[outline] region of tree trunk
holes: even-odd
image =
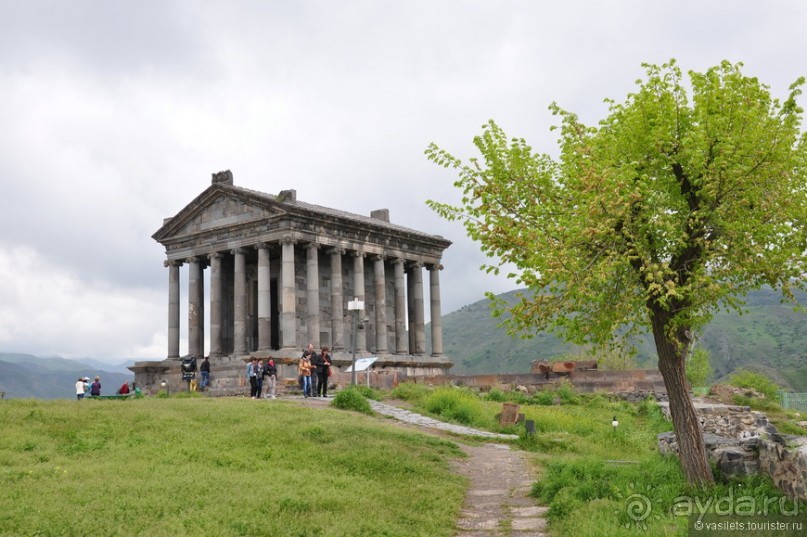
[[[689,391],[689,384],[685,374],[686,344],[671,341],[667,334],[665,325],[668,317],[664,313],[652,312],[652,327],[659,360],[658,365],[666,386],[672,419],[677,442],[682,469],[689,485],[699,485],[715,482],[708,462],[702,432]]]

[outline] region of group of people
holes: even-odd
[[[95,376],[94,380],[91,384],[89,377],[79,377],[75,384],[76,396],[79,401],[86,396],[92,396],[97,397],[101,395],[101,384],[99,376]],[[134,382],[132,384],[131,391],[128,382],[124,382],[116,393],[119,395],[126,395],[133,393],[138,396],[141,392]]]
[[[263,360],[255,357],[253,357],[247,367],[246,375],[250,384],[250,395],[252,399],[260,399],[262,396],[264,380],[267,382],[267,395],[272,399],[276,399],[277,368],[273,359],[270,356],[265,365]]]
[[[313,391],[314,397],[327,397],[327,391],[332,362],[328,346],[322,347],[321,352],[317,353],[314,349],[313,344],[309,344],[299,361],[298,368],[302,390],[305,398],[311,397]]]

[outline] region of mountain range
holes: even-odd
[[[101,376],[102,394],[113,394],[125,382],[133,382],[134,376],[125,366],[135,363],[131,361],[116,365],[110,365],[90,359],[79,361],[55,357],[39,357],[27,354],[0,353],[0,390],[6,398],[40,398],[44,399],[67,398],[75,398],[75,383],[79,377],[88,377],[92,379],[96,376]]]
[[[699,335],[698,344],[709,351],[711,365],[714,370],[713,381],[722,379],[739,369],[751,369],[764,373],[784,387],[799,392],[807,392],[807,311],[795,311],[792,305],[782,304],[780,294],[769,288],[763,288],[749,293],[744,299],[746,303],[743,313],[720,311]],[[581,349],[548,332],[539,332],[531,340],[510,336],[498,325],[500,321],[491,317],[489,300],[483,299],[442,317],[444,353],[456,364],[450,370],[451,374],[529,373],[532,360],[555,360],[579,354]],[[647,334],[633,341],[638,351],[635,360],[639,367],[657,367],[657,357],[651,334]],[[515,303],[519,294],[527,290],[514,290],[498,296],[511,303]],[[807,306],[807,293],[797,293],[796,298],[801,306]]]
[[[722,379],[739,369],[752,369],[766,374],[786,389],[807,393],[807,313],[781,303],[779,293],[764,288],[747,294],[744,313],[718,312],[700,334],[698,344],[708,350],[715,380]],[[581,349],[550,333],[540,332],[530,339],[509,336],[490,314],[489,300],[483,299],[442,317],[444,352],[455,365],[450,370],[451,374],[529,373],[532,360],[556,360],[580,354]],[[28,397],[49,399],[75,397],[74,385],[78,377],[101,376],[104,394],[113,394],[123,382],[131,382],[134,376],[127,368],[133,361],[112,365],[90,359],[72,360],[56,357],[44,358],[26,354],[0,353],[0,390],[8,398]],[[653,368],[658,364],[651,336],[646,335],[634,341],[638,351],[635,361],[639,367]],[[517,300],[517,294],[526,290],[517,290],[498,295],[512,304]],[[807,305],[807,293],[799,293],[795,296],[801,305]]]

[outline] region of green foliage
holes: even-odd
[[[499,304],[495,314],[512,313],[502,321],[514,333],[534,333],[536,328],[554,328],[577,343],[609,341],[623,327],[628,335],[662,313],[664,336],[672,341],[676,330],[703,326],[720,302],[730,307],[741,305],[734,297],[763,283],[782,289],[787,298],[793,285],[801,287],[807,266],[803,228],[807,193],[804,188],[807,145],[801,134],[802,109],[796,104],[803,78],[794,83],[785,102],[772,98],[766,85],[741,73],[741,65],[724,62],[702,73],[690,72],[688,89],[681,71],[674,61],[660,66],[645,65],[646,77],[622,104],[610,100],[609,115],[594,128],[583,124],[576,115],[552,104],[551,111],[560,118],[560,159],[534,152],[524,139],[510,138],[491,120],[473,141],[483,157],[466,164],[432,144],[425,153],[434,163],[457,170],[462,202],[458,207],[429,200],[428,205],[447,220],[461,219],[468,233],[492,259],[488,272],[512,263],[519,270],[511,276],[532,291],[513,306]]]
[[[491,422],[485,416],[481,402],[477,396],[468,390],[449,387],[439,387],[430,393],[423,401],[423,406],[427,413],[437,416],[445,420],[467,425],[478,425],[482,424],[490,426]]]
[[[707,385],[707,381],[711,378],[713,371],[709,362],[709,353],[704,347],[696,347],[688,359],[686,366],[686,375],[691,387],[703,387]]]
[[[485,398],[490,401],[500,402],[504,402],[508,400],[506,394],[500,390],[494,388],[487,394]]]
[[[350,410],[360,412],[367,414],[372,414],[372,410],[369,402],[362,390],[356,387],[349,387],[338,391],[331,404],[335,407],[344,410]]]
[[[425,385],[412,382],[404,382],[395,387],[390,393],[390,397],[396,399],[400,399],[412,402],[420,401],[431,391],[429,387]]]
[[[300,530],[294,534],[330,537],[348,535],[387,536],[451,535],[463,502],[466,481],[452,472],[449,462],[462,454],[455,443],[405,430],[359,414],[327,408],[312,409],[283,401],[258,402],[243,398],[173,398],[149,397],[125,402],[4,400],[0,406],[0,535],[87,535],[90,527],[105,535],[289,535],[292,527]]]
[[[779,397],[778,392],[782,388],[764,375],[759,373],[747,370],[740,370],[731,375],[729,379],[729,384],[736,387],[753,389],[762,394],[770,401],[777,402]]]
[[[576,344],[629,345],[629,337],[650,327],[658,350],[660,370],[669,372],[667,386],[673,405],[692,406],[681,392],[684,379],[669,383],[670,376],[682,371],[695,331],[707,324],[719,307],[740,309],[739,295],[765,284],[782,290],[784,298],[794,301],[792,289],[806,287],[807,213],[807,138],[801,134],[802,109],[795,103],[805,79],[794,82],[785,102],[771,97],[769,88],[755,78],[742,75],[742,65],[725,61],[701,74],[690,70],[688,86],[675,60],[662,65],[644,65],[646,76],[621,104],[609,99],[609,114],[595,127],[586,126],[576,115],[554,104],[549,107],[559,119],[560,158],[537,153],[523,139],[511,138],[492,120],[473,141],[483,157],[466,164],[432,144],[426,151],[428,158],[439,165],[455,169],[460,176],[454,185],[463,193],[458,207],[429,200],[428,205],[448,220],[461,219],[467,233],[493,261],[483,268],[492,273],[511,265],[517,268],[509,275],[530,290],[513,306],[497,302],[493,312],[513,334],[533,335],[539,329],[553,329]],[[696,424],[676,421],[683,453],[696,453],[703,443]],[[712,480],[702,457],[682,457],[682,465],[690,483]]]
[[[544,389],[535,392],[532,397],[530,401],[533,404],[546,406],[553,405],[556,397],[556,395],[554,391],[550,389]]]

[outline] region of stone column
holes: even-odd
[[[206,267],[206,260],[203,258],[199,258],[199,267],[200,265],[199,277],[197,281],[198,292],[198,311],[197,315],[199,328],[198,333],[198,346],[199,354],[194,356],[200,357],[204,357],[205,353],[205,308],[204,275],[204,271]]]
[[[385,257],[381,255],[375,257],[374,262],[375,304],[376,344],[376,354],[386,354],[388,350],[387,325],[386,288]]]
[[[281,304],[281,348],[288,350],[298,350],[296,331],[296,295],[295,272],[295,259],[294,252],[295,242],[287,237],[282,244],[281,277],[282,281]]]
[[[306,249],[307,255],[307,270],[306,274],[307,290],[307,312],[306,314],[308,343],[312,343],[315,349],[320,349],[320,324],[319,269],[318,251],[320,246],[315,243],[309,243]]]
[[[413,354],[418,355],[425,355],[425,328],[424,305],[423,293],[422,270],[422,264],[417,263],[412,267],[413,285],[414,326],[415,345]]]
[[[430,266],[428,269],[430,273],[430,305],[431,327],[432,356],[438,357],[443,355],[442,327],[441,314],[441,303],[439,273],[443,266],[437,263]]]
[[[168,358],[179,358],[180,338],[180,267],[182,263],[177,261],[165,261],[164,265],[169,268],[169,289],[168,312]]]
[[[245,252],[243,248],[239,248],[231,251],[234,256],[234,354],[237,356],[243,356],[248,354],[246,337],[247,333],[247,298],[246,265]]]
[[[345,350],[344,339],[344,313],[345,309],[343,295],[342,256],[346,251],[336,248],[329,251],[330,256],[331,274],[331,321],[332,337],[331,345],[333,351],[341,351]]]
[[[222,256],[220,253],[213,253],[208,256],[211,265],[210,286],[210,357],[220,357],[223,355],[222,334],[222,272],[221,268]]]
[[[407,276],[406,280],[407,294],[408,328],[408,344],[409,354],[414,355],[416,347],[415,332],[415,306],[414,297],[415,293],[414,288],[415,288],[414,265],[410,265],[406,271]]]
[[[406,308],[404,278],[404,260],[399,258],[393,262],[394,270],[395,284],[395,341],[396,343],[395,354],[407,354],[408,350],[407,344],[406,321]]]
[[[264,352],[269,351],[271,346],[271,290],[270,286],[271,270],[269,250],[267,244],[263,243],[256,246],[258,253],[258,350]]]
[[[199,346],[201,326],[200,312],[201,302],[200,290],[201,270],[201,265],[198,257],[191,257],[186,260],[189,267],[188,319],[188,356],[199,357],[202,351]]]
[[[353,293],[354,297],[364,302],[365,298],[364,263],[365,252],[354,252],[354,259],[353,274],[354,278]],[[366,329],[357,329],[356,334],[355,348],[357,354],[366,352]],[[358,311],[357,315],[360,320],[364,319],[366,314],[365,309]]]

